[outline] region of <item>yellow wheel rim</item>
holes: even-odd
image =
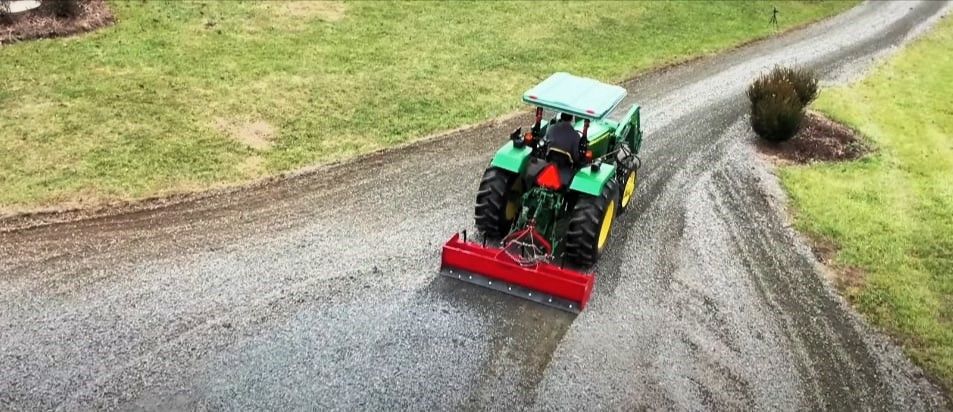
[[[614,217],[615,201],[610,201],[606,209],[603,219],[600,231],[598,242],[598,250],[601,251],[604,247],[608,239]]]
[[[512,199],[508,200],[505,210],[505,218],[509,221],[513,221],[517,216],[519,212],[519,200],[522,193],[522,183],[520,179],[517,179],[510,188],[511,192],[515,191],[517,194]]]
[[[631,200],[634,194],[636,186],[636,173],[634,170],[629,173],[629,175],[626,180],[625,186],[623,191],[622,202],[622,207],[627,207]]]
[[[519,208],[518,204],[514,201],[509,201],[506,206],[505,216],[508,221],[511,221],[515,219],[518,212],[518,208]]]

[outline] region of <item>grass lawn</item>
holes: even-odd
[[[363,153],[450,128],[491,118],[518,109],[520,93],[552,72],[563,70],[616,82],[650,67],[720,50],[776,32],[769,22],[772,5],[778,5],[782,29],[834,14],[852,6],[855,2],[653,2],[631,3],[408,3],[111,1],[118,25],[78,38],[26,42],[0,47],[0,212],[134,198],[236,182]]]
[[[823,92],[815,105],[819,110],[859,131],[877,148],[877,153],[862,160],[848,163],[785,167],[781,171],[782,181],[792,198],[798,226],[812,235],[835,244],[839,250],[834,260],[842,271],[860,271],[861,277],[846,283],[846,295],[872,322],[884,328],[901,342],[909,355],[941,380],[948,390],[953,390],[953,104],[953,19],[942,19],[933,31],[887,62],[858,84]]]

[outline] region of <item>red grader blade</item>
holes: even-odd
[[[515,259],[503,248],[490,247],[467,241],[465,232],[462,240],[458,232],[442,248],[441,273],[445,276],[471,283],[530,300],[546,305],[578,314],[588,304],[595,278],[591,275],[565,269],[551,263],[537,262],[528,265]]]

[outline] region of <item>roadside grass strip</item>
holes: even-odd
[[[953,20],[945,18],[932,31],[880,66],[857,84],[824,91],[815,104],[816,109],[860,132],[875,148],[875,153],[857,161],[782,167],[780,172],[784,186],[791,196],[797,227],[823,242],[833,243],[837,250],[834,263],[841,275],[840,284],[849,299],[866,317],[898,340],[913,359],[939,379],[948,390],[953,390],[953,96]]]

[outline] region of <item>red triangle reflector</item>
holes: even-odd
[[[557,190],[561,189],[562,185],[557,167],[553,164],[549,164],[537,175],[537,184],[544,188],[552,190]]]

